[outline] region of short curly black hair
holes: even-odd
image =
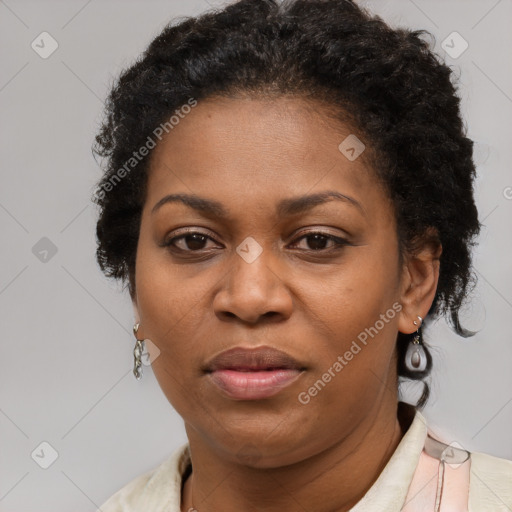
[[[222,8],[209,11],[197,17],[185,17],[168,24],[131,67],[123,71],[112,87],[105,106],[105,117],[93,144],[93,153],[107,160],[105,169],[91,200],[101,208],[97,225],[97,261],[104,274],[127,283],[132,299],[135,292],[135,263],[142,208],[145,200],[149,155],[140,158],[138,150],[148,145],[156,128],[166,122],[173,113],[180,114],[182,106],[211,97],[263,97],[289,95],[327,104],[335,116],[351,123],[369,144],[372,164],[376,175],[386,188],[395,210],[401,255],[413,251],[426,242],[441,243],[440,274],[435,298],[425,321],[445,313],[458,334],[465,337],[475,334],[461,327],[458,311],[477,280],[471,268],[471,251],[481,227],[473,196],[473,182],[476,172],[472,156],[473,142],[466,136],[451,70],[430,48],[423,35],[434,37],[425,30],[394,29],[350,0],[240,0]],[[431,371],[432,359],[428,352],[428,368],[420,374],[409,372],[402,362],[410,335],[398,334],[398,376],[421,379]],[[430,392],[427,385],[417,405],[423,406]]]

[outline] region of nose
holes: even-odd
[[[267,248],[252,262],[247,261],[238,254],[234,253],[231,267],[222,282],[219,289],[214,298],[213,305],[215,313],[221,320],[225,320],[238,318],[244,322],[253,324],[263,321],[282,321],[291,315],[293,304],[292,294],[287,284],[287,277],[282,267],[277,264],[271,250]]]

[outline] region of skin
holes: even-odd
[[[151,364],[162,390],[184,421],[190,446],[193,471],[183,487],[181,510],[216,511],[346,511],[356,504],[375,481],[407,430],[397,416],[397,384],[395,347],[397,332],[413,333],[418,314],[424,319],[434,299],[439,275],[440,247],[425,246],[414,255],[408,255],[400,267],[396,223],[391,203],[363,155],[350,162],[337,147],[353,130],[347,125],[329,118],[321,104],[312,105],[299,98],[281,97],[276,99],[212,98],[200,102],[153,150],[136,258],[134,309],[140,326],[137,338],[149,339],[161,351]],[[248,402],[226,398],[200,369],[209,358],[233,346],[253,347],[265,345],[285,351],[307,367],[295,383],[270,398]],[[358,334],[374,324],[397,302],[402,308],[334,378],[305,405],[298,401],[298,394],[309,389],[357,339]],[[329,201],[310,210],[287,218],[275,216],[275,206],[281,199],[330,190],[348,195],[360,203],[360,209],[347,201]],[[193,194],[218,201],[231,213],[228,220],[206,215],[175,201],[150,212],[157,202],[170,193]],[[235,250],[250,235],[262,247],[262,253],[249,264]],[[177,234],[178,228],[187,228],[210,237],[205,240],[191,238],[175,241],[174,249],[160,245]],[[323,244],[304,236],[308,230],[345,238],[348,244],[337,250],[328,238]]]

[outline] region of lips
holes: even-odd
[[[213,358],[204,369],[211,383],[226,397],[237,400],[258,400],[272,397],[297,380],[302,374],[305,369],[299,362],[284,352],[268,347],[260,347],[249,349],[237,347],[225,351]]]
[[[269,347],[260,347],[249,349],[236,347],[223,352],[211,360],[207,365],[205,369],[208,373],[218,370],[230,370],[251,372],[252,371],[266,371],[282,369],[287,370],[300,370],[304,369],[300,363],[286,353]]]

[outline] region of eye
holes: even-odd
[[[341,248],[343,246],[350,245],[348,241],[342,238],[327,233],[316,231],[310,231],[295,239],[291,246],[294,247],[302,240],[310,240],[306,243],[311,247],[306,247],[303,251],[316,252],[327,252]],[[196,231],[188,231],[183,234],[172,237],[165,241],[161,246],[171,248],[180,252],[184,252],[188,253],[199,252],[209,248],[205,247],[209,240],[216,242],[212,237],[204,233]],[[329,242],[331,247],[325,247]]]
[[[312,252],[328,251],[339,248],[342,246],[349,245],[348,241],[344,239],[324,232],[313,231],[305,234],[295,239],[293,245],[296,245],[298,241],[305,239],[311,239],[308,243],[312,248],[307,248],[304,250]],[[329,242],[331,242],[331,247],[324,247]]]
[[[205,249],[204,245],[206,244],[207,240],[214,240],[211,237],[203,233],[195,231],[189,231],[181,235],[173,237],[169,239],[162,244],[165,247],[172,247],[177,249],[182,252],[198,252]],[[181,247],[175,244],[178,242],[181,242]]]

